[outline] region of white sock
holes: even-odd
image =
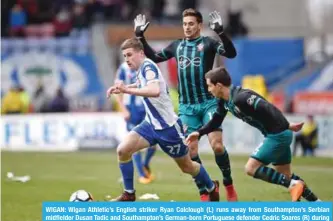
[[[135,192],[134,190],[127,190],[125,189],[124,191],[131,194]]]
[[[323,202],[319,199],[318,199],[314,202]]]
[[[207,190],[210,194],[213,190],[214,192],[215,187],[215,183],[211,189],[207,189]]]
[[[297,180],[291,179],[290,184],[288,188],[290,188],[294,186],[296,184],[300,182]]]

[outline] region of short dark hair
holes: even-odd
[[[218,83],[220,83],[225,86],[228,87],[231,85],[232,81],[230,76],[227,70],[223,67],[219,67],[214,69],[213,69],[206,73],[205,76],[206,79],[210,79],[210,82],[215,85]]]
[[[198,23],[202,23],[203,22],[203,18],[202,14],[198,11],[192,8],[187,8],[189,9],[185,9],[182,14],[183,18],[188,16],[192,16],[196,17]]]
[[[126,39],[121,45],[121,50],[126,50],[124,49],[132,48],[137,51],[143,50],[144,49],[143,45],[140,41],[139,39],[135,38],[129,38],[131,39]]]

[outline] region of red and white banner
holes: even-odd
[[[333,92],[299,92],[294,96],[293,103],[293,109],[295,113],[310,114],[314,115],[319,114],[333,114]]]

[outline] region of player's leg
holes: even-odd
[[[162,150],[175,160],[180,169],[185,173],[190,174],[196,182],[201,184],[209,194],[208,196],[210,201],[219,201],[219,185],[217,181],[212,181],[206,171],[204,167],[200,164],[196,162],[191,160],[189,153],[189,148],[184,144],[185,137],[182,125],[180,119],[174,126],[161,131],[157,131],[158,137],[158,142]]]
[[[284,159],[291,159],[291,152],[290,154],[287,150],[286,153],[284,157],[281,160],[277,161],[281,164],[277,164],[277,162],[274,163],[274,167],[276,170],[277,171],[285,175],[290,178],[290,179],[303,181],[305,185],[304,186],[304,190],[302,193],[302,197],[306,199],[308,201],[320,201],[320,200],[305,183],[305,181],[297,175],[291,172],[291,164],[285,164],[284,161],[285,161]],[[287,160],[288,163],[289,160]]]
[[[122,142],[118,145],[117,150],[118,159],[119,163],[119,167],[123,178],[124,190],[123,194],[112,201],[135,201],[135,197],[134,180],[133,182],[134,174],[134,169],[132,159],[132,154],[143,149],[148,147],[154,144],[154,140],[151,127],[147,122],[144,122],[138,126],[131,131]]]
[[[154,177],[151,171],[150,164],[151,160],[155,153],[157,148],[155,147],[157,146],[152,146],[148,148],[147,147],[145,158],[143,164],[143,170],[145,174],[145,177],[151,180],[151,181],[154,180]]]
[[[138,181],[141,183],[145,184],[150,183],[150,180],[145,177],[145,174],[142,161],[142,156],[141,151],[136,151],[138,152],[133,153],[132,159],[133,157],[134,164],[137,170],[139,178]],[[130,118],[127,122],[127,129],[129,132],[136,126],[142,122],[141,118],[140,117],[140,121],[136,119],[138,118],[133,114],[132,115],[131,113]]]
[[[227,151],[224,145],[223,144],[222,133],[222,129],[220,128],[215,131],[207,135],[211,146],[214,152],[215,157],[215,161],[219,168],[223,176],[223,185],[224,183],[227,199],[229,201],[237,201],[238,199],[237,193],[233,185],[233,182],[231,174],[231,169],[229,156]],[[203,124],[205,124],[210,121],[216,109],[216,101],[208,101],[203,108],[204,111],[203,116]]]
[[[193,105],[180,105],[179,112],[179,116],[184,126],[185,135],[187,135],[199,129],[202,125],[200,119],[196,113],[194,109]],[[202,162],[199,156],[198,151],[198,142],[194,142],[189,145],[190,156],[192,160],[200,164],[202,164]],[[201,201],[207,201],[209,200],[209,196],[207,191],[204,185],[196,180],[195,181],[196,185],[199,191]]]
[[[288,166],[291,161],[291,155],[290,144],[292,140],[292,135],[291,131],[286,131],[276,135],[269,135],[264,139],[263,143],[259,145],[252,154],[245,167],[245,170],[248,175],[261,180],[274,184],[280,185],[285,187],[289,189],[292,197],[292,201],[297,201],[301,197],[304,186],[304,182],[290,178],[290,166],[288,171]],[[285,174],[281,173],[274,169],[266,166],[270,163],[284,165],[286,165],[285,169]],[[288,148],[285,144],[289,144]]]
[[[139,179],[138,177],[138,182],[142,184],[147,184],[151,183],[152,180],[147,176],[146,175],[143,164],[142,155],[142,151],[137,151],[139,152],[134,153],[132,158],[133,158],[134,163],[138,173]]]
[[[153,181],[153,177],[150,172],[149,163],[152,157],[156,150],[149,147],[146,152],[144,160],[142,151],[139,151],[134,154],[133,155],[133,159],[139,175],[138,182],[142,184],[148,184],[152,182]],[[136,126],[143,122],[145,117],[146,116],[144,111],[137,111],[139,112],[132,113],[131,116],[130,120],[128,122],[128,130],[131,130]]]
[[[266,165],[262,162],[258,160],[250,157],[245,167],[245,172],[246,170],[247,175],[254,177],[252,178],[260,179],[267,182],[283,186],[289,189],[290,192],[292,197],[292,201],[298,201],[302,194],[304,186],[303,182],[301,182],[298,180],[292,179],[286,175],[270,167],[264,166]]]
[[[283,165],[274,165],[274,168],[279,172],[288,176],[290,179],[303,181],[305,183],[304,180],[297,175],[291,172],[290,164],[287,164]],[[302,192],[302,197],[306,199],[308,201],[320,201],[320,199],[313,193],[309,187],[305,184],[303,193]]]
[[[209,201],[219,201],[219,182],[217,181],[212,181],[208,174],[203,165],[191,160],[189,153],[188,152],[185,156],[181,157],[173,157],[178,166],[182,171],[184,173],[191,175],[196,182],[197,183],[202,183],[206,189],[208,193]]]

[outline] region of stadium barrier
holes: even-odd
[[[65,113],[63,114],[49,114],[41,115],[37,114],[33,115],[2,116],[1,127],[1,149],[13,151],[73,151],[85,149],[93,149],[95,150],[115,148],[119,142],[126,134],[126,125],[121,115],[116,113]],[[250,154],[264,139],[262,135],[258,130],[229,115],[223,124],[224,132],[224,142],[230,153]],[[332,134],[333,128],[333,115],[327,116],[315,116],[319,127],[319,142],[318,155],[333,156],[333,138]],[[200,151],[205,152],[212,152],[206,136],[200,140]],[[288,116],[288,120],[297,122],[305,120],[305,116]]]
[[[126,125],[121,115],[114,113],[65,113],[63,114],[46,114],[42,115],[38,114],[28,115],[6,116],[2,116],[1,127],[1,147],[3,150],[22,151],[74,151],[80,149],[97,149],[114,148],[126,133]]]

